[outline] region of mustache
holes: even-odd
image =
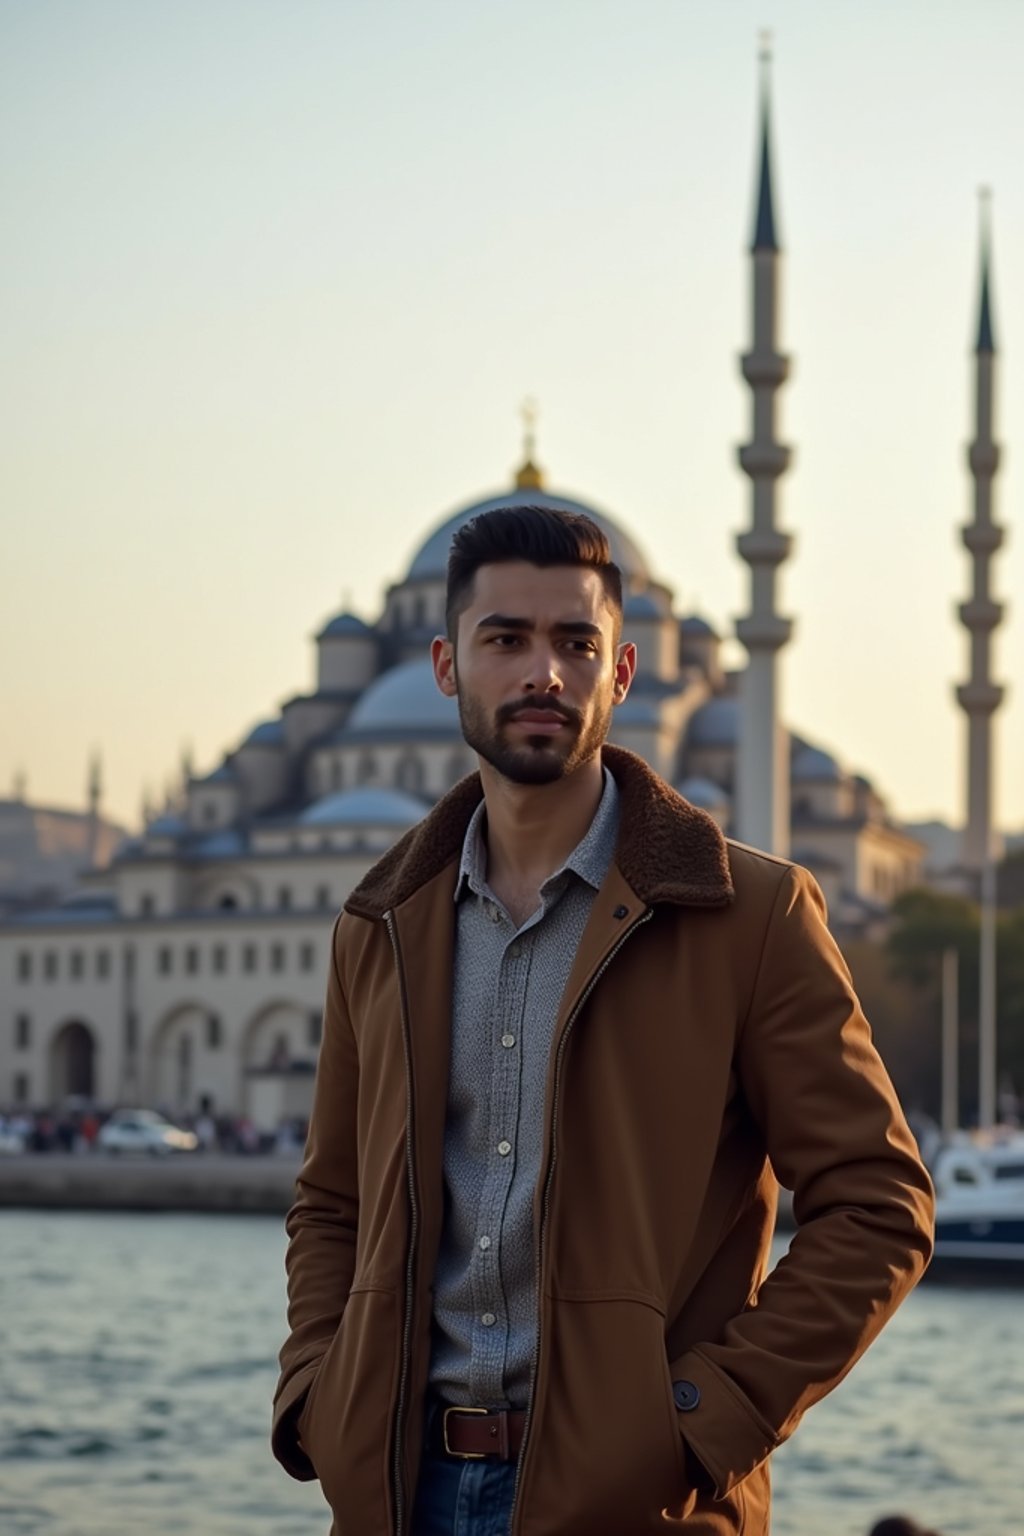
[[[568,706],[563,705],[552,699],[542,696],[523,698],[518,701],[500,706],[496,713],[497,724],[507,723],[524,710],[533,713],[549,712],[566,722],[578,726],[580,718],[578,711]]]

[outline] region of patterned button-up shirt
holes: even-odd
[[[606,768],[602,798],[588,832],[562,865],[542,886],[540,907],[518,928],[486,882],[485,804],[479,805],[466,831],[457,888],[450,1073],[444,1149],[445,1217],[435,1281],[431,1386],[446,1401],[463,1406],[525,1407],[529,1392],[537,1310],[532,1209],[541,1162],[545,1087],[556,1019],[561,999],[594,899],[613,858],[618,826],[618,791]]]

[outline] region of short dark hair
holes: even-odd
[[[467,606],[476,572],[482,565],[523,561],[539,566],[583,566],[596,570],[601,577],[607,601],[615,612],[618,626],[622,612],[622,585],[620,568],[613,562],[608,537],[595,521],[584,514],[530,504],[522,506],[502,506],[477,515],[457,530],[452,540],[447,565],[446,622],[449,639],[455,640],[459,614]]]
[[[909,1517],[901,1515],[887,1516],[880,1520],[873,1526],[869,1536],[938,1536],[935,1532],[923,1528]]]

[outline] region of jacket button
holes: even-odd
[[[614,918],[621,920],[627,916],[628,912],[627,906],[619,904],[614,910],[613,913]]]
[[[687,1380],[673,1381],[672,1388],[674,1401],[678,1412],[688,1412],[694,1410],[699,1404],[701,1395],[698,1386],[692,1382]]]

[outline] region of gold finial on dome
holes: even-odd
[[[542,489],[544,482],[543,472],[534,461],[535,441],[535,427],[538,410],[536,402],[531,396],[523,402],[521,409],[523,424],[523,461],[515,474],[515,485],[517,490],[532,489]]]

